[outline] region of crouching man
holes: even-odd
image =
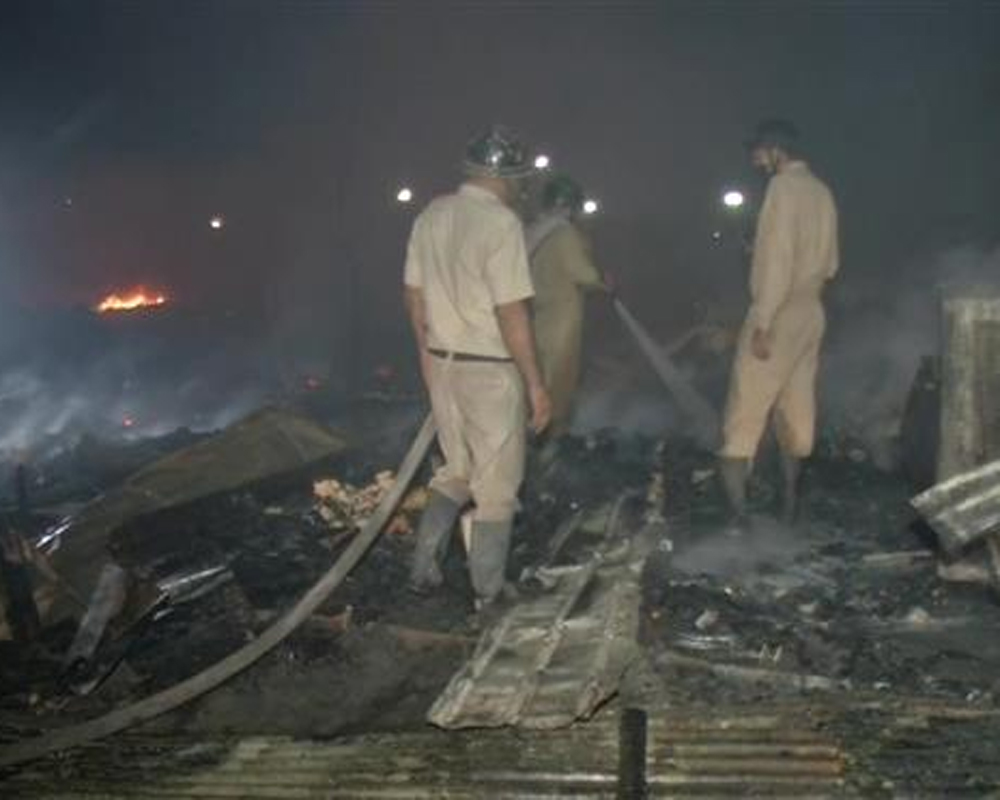
[[[425,592],[442,584],[441,561],[459,513],[471,500],[474,510],[469,563],[477,610],[490,606],[502,593],[519,486],[524,474],[528,404],[534,431],[541,432],[549,422],[550,402],[538,369],[527,302],[533,294],[521,223],[509,206],[518,197],[518,181],[532,171],[526,148],[513,134],[499,127],[472,141],[467,147],[464,168],[467,178],[457,192],[436,199],[416,218],[409,241],[405,271],[405,298],[445,462],[432,479],[429,502],[420,521],[410,583],[414,591]]]

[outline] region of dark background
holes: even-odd
[[[924,317],[935,283],[953,272],[988,280],[998,266],[993,249],[1000,233],[1000,6],[987,2],[702,2],[696,3],[332,2],[225,0],[123,2],[7,0],[0,10],[0,352],[29,371],[4,370],[0,398],[45,368],[78,388],[88,385],[114,351],[117,364],[151,358],[184,364],[185,380],[228,374],[213,395],[220,407],[249,384],[288,383],[310,373],[346,387],[384,361],[409,374],[410,345],[399,301],[403,248],[411,218],[430,197],[455,185],[464,141],[494,121],[509,124],[584,183],[604,208],[592,225],[599,261],[617,274],[625,300],[661,339],[691,324],[697,303],[717,303],[723,318],[738,321],[746,270],[739,248],[741,221],[719,207],[722,189],[739,184],[758,198],[761,186],[746,168],[741,142],[761,116],[788,116],[800,125],[811,162],[837,194],[842,216],[843,272],[831,300],[831,364],[877,370],[877,360],[856,358],[858,349],[878,349],[890,338],[904,374],[935,324]],[[144,356],[117,352],[120,331],[95,330],[85,308],[109,290],[138,283],[166,290],[184,323],[157,323],[162,335],[127,333],[129,346],[142,339]],[[590,315],[603,343],[621,337],[605,307]],[[403,183],[416,189],[417,203],[401,208],[393,197]],[[212,214],[224,214],[227,226],[217,233],[207,225]],[[838,376],[837,384],[858,384],[854,372]],[[50,366],[64,357],[73,369]]]

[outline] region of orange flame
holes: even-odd
[[[136,310],[136,309],[161,307],[167,303],[167,297],[161,293],[151,293],[142,288],[137,288],[125,293],[111,293],[95,306],[95,310],[99,313],[105,313]]]

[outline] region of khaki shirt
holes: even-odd
[[[603,287],[602,279],[591,258],[591,249],[589,243],[580,231],[567,221],[553,230],[538,246],[531,259],[532,276],[535,287],[535,308],[543,312],[549,309],[582,309],[581,289],[594,289]]]
[[[769,183],[758,221],[751,268],[750,285],[752,301],[748,319],[753,326],[764,331],[770,331],[776,317],[786,305],[801,301],[818,302],[825,283],[837,273],[839,262],[836,206],[830,190],[802,161],[793,161],[786,165]]]
[[[422,289],[425,303],[430,348],[487,356],[509,357],[510,353],[503,342],[495,312],[497,306],[528,299],[534,294],[525,250],[523,228],[518,217],[488,190],[465,183],[457,192],[434,200],[416,219],[409,241],[404,279],[406,286]]]

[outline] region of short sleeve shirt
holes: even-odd
[[[525,249],[523,228],[517,216],[489,191],[466,183],[456,193],[436,199],[420,214],[414,224],[408,246],[404,279],[406,286],[422,289],[425,301],[429,347],[448,351],[496,357],[510,356],[502,338],[495,312],[497,306],[531,298],[534,293]]]
[[[769,331],[784,305],[797,300],[818,301],[824,284],[835,275],[839,268],[838,223],[836,204],[827,185],[815,176],[804,162],[794,160],[770,180],[757,224],[750,280],[752,302],[749,314],[755,327]]]

